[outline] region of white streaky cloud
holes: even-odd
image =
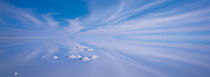
[[[73,59],[77,57],[78,56],[72,55],[67,57],[70,59]]]
[[[133,34],[135,33],[136,35],[138,31],[139,32],[145,32],[139,29],[159,28],[158,27],[176,26],[186,24],[188,24],[193,25],[190,23],[199,23],[204,21],[208,21],[209,20],[209,16],[208,18],[207,16],[209,12],[209,9],[203,9],[201,10],[197,10],[184,13],[180,13],[176,14],[176,13],[171,15],[165,16],[154,16],[147,19],[143,18],[139,18],[130,20],[120,23],[114,25],[107,25],[103,27],[99,27],[96,29],[87,31],[81,34],[90,35],[97,35],[95,34],[102,35],[108,34],[111,35],[118,35]],[[137,31],[137,32],[133,32],[133,31]],[[165,11],[164,14],[166,13]],[[149,31],[151,30],[146,30]],[[165,30],[160,30],[163,31]],[[207,25],[209,25],[208,23]],[[132,24],[132,28],[131,26]],[[190,30],[189,28],[188,30]],[[175,21],[177,22],[174,22]]]
[[[112,19],[117,18],[115,17],[119,15],[118,14],[122,11],[125,4],[122,2],[121,2],[116,9],[115,13],[114,11],[113,14],[103,21],[103,23],[109,23],[107,22],[114,20]],[[112,9],[111,8],[111,10],[112,10]]]
[[[91,59],[87,57],[86,57],[81,58],[82,61],[87,61]]]
[[[30,28],[34,27],[33,28],[37,26],[38,25],[42,24],[42,23],[36,16],[36,15],[30,13],[32,12],[28,10],[30,9],[19,8],[4,2],[0,2],[0,12],[4,12],[6,13],[2,15],[4,15],[8,17],[8,18],[15,19],[17,21],[21,22],[22,25],[26,25],[31,27]]]
[[[79,18],[77,18],[73,20],[69,19],[67,20],[68,24],[68,25],[65,29],[64,27],[64,31],[71,33],[79,32],[81,29],[84,29],[84,27],[80,25]]]
[[[54,17],[51,16],[51,14],[46,14],[48,15],[42,15],[42,16],[46,21],[48,23],[46,23],[49,27],[50,28],[55,28],[59,27],[59,22],[58,22],[52,18]]]
[[[88,48],[87,51],[94,51],[94,49],[92,48]]]
[[[93,55],[89,58],[91,59],[95,59],[99,56]]]
[[[22,14],[24,17],[30,20],[34,23],[39,24],[43,23],[40,21],[35,17],[29,14]]]
[[[157,0],[159,1],[155,1],[151,3],[147,4],[143,6],[141,6],[135,9],[131,10],[122,11],[122,14],[119,14],[120,17],[115,20],[113,23],[116,23],[127,18],[132,16],[140,12],[146,10],[144,9],[148,9],[161,3],[165,2],[167,0]],[[120,15],[121,15],[122,16],[120,16]]]
[[[53,56],[53,60],[54,58],[55,60],[59,58],[58,56]]]
[[[119,3],[118,3],[114,5],[110,5],[105,8],[93,7],[89,9],[92,11],[90,15],[84,20],[85,22],[83,23],[91,24],[95,24],[99,25],[104,24],[112,24],[117,23],[122,20],[124,20],[134,15],[144,11],[144,10],[149,9],[152,7],[157,6],[157,5],[165,2],[167,0],[160,0],[149,3],[139,5],[141,4],[138,4],[146,1],[143,0],[119,0]]]
[[[81,58],[83,56],[80,55],[78,55],[74,58]]]

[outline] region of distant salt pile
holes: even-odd
[[[83,56],[77,55],[76,58],[78,58],[78,59],[82,57]]]
[[[87,61],[92,60],[97,58],[98,56],[95,55],[95,54],[91,56],[80,55],[77,53],[78,54],[73,54],[66,57],[66,58],[71,59],[78,59],[83,61]],[[90,48],[86,46],[81,45],[81,46],[76,47],[77,50],[82,51],[90,51],[87,53],[92,52],[94,51],[94,48]],[[60,57],[57,56],[52,56],[52,59],[56,60]],[[47,61],[47,56],[42,56],[43,61],[45,58]]]
[[[82,51],[94,51],[94,49],[93,48],[89,48],[86,46],[81,46],[83,45],[76,47],[77,50]]]
[[[13,75],[16,76],[20,74],[18,72],[14,72]]]
[[[98,58],[97,57],[96,55],[93,55],[89,58],[94,59]]]
[[[67,57],[70,59],[73,59],[77,57],[75,55],[71,55]]]
[[[88,51],[94,51],[94,49],[93,48],[89,48],[89,49],[86,50]]]
[[[58,56],[53,56],[53,60],[54,58],[55,60],[59,58]]]
[[[85,57],[81,58],[82,61],[86,61],[91,60],[91,59],[87,57]]]

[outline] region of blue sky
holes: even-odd
[[[58,0],[1,0],[0,5],[0,77],[210,77],[210,27],[210,1],[206,0]]]

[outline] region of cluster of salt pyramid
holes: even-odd
[[[83,61],[87,61],[90,60],[98,58],[96,57],[98,56],[94,55],[87,57],[83,57],[79,55],[71,55],[67,57],[70,59],[79,59]]]
[[[77,50],[82,51],[90,51],[90,52],[95,50],[93,48],[89,48],[86,46],[81,46],[83,45],[77,47],[76,46]]]
[[[92,60],[98,58],[96,57],[99,57],[94,54],[90,56],[88,56],[74,55],[67,56],[67,58],[72,59],[78,59],[83,61],[87,61]],[[87,51],[92,52],[95,50],[93,48],[89,48],[86,46],[84,46],[82,45],[75,48],[79,51]],[[55,60],[59,58],[58,56],[53,56],[52,58]],[[42,56],[42,58],[45,58],[45,56]]]
[[[98,57],[96,55],[88,56],[89,57],[78,55],[71,55],[67,57],[70,59],[79,59],[83,61],[86,61],[96,59]],[[86,51],[93,52],[95,50],[93,48],[89,48],[86,46],[80,45],[82,46],[75,47],[78,49],[76,50],[82,51]]]

